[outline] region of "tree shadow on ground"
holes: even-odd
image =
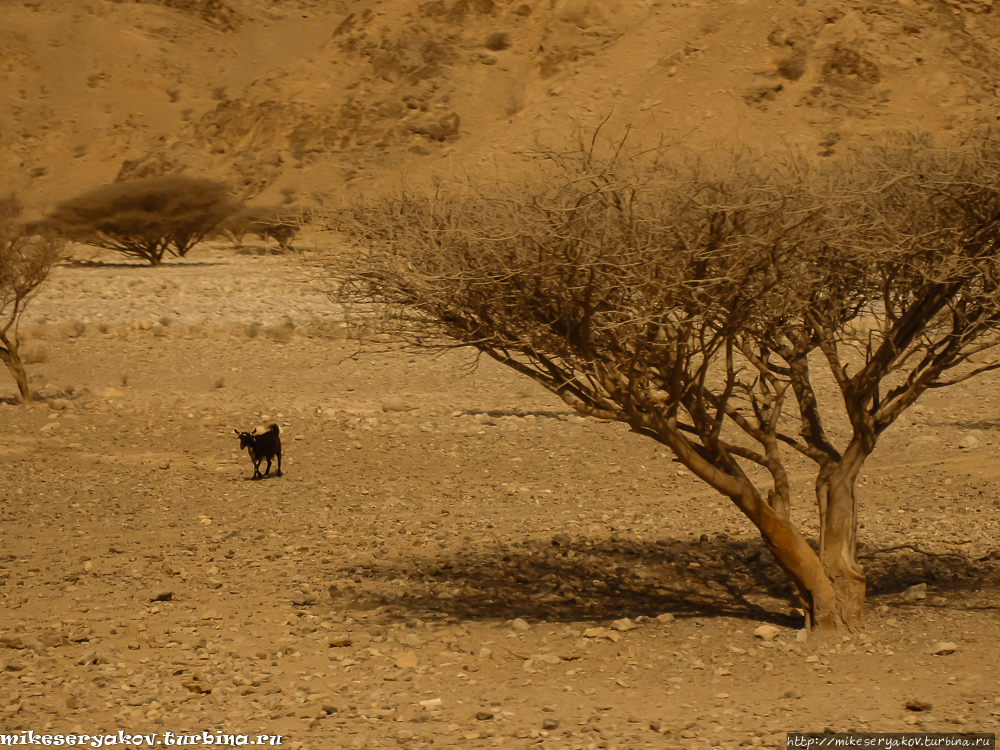
[[[224,265],[222,263],[210,261],[193,261],[185,259],[165,259],[160,266],[154,266],[146,260],[136,259],[130,262],[125,261],[117,262],[72,258],[62,260],[61,265],[77,268],[117,269],[137,269],[191,267],[207,267]]]
[[[462,620],[523,619],[554,622],[607,621],[627,617],[673,615],[676,619],[725,617],[797,628],[805,626],[792,586],[760,541],[708,540],[703,536],[702,541],[670,540],[650,542],[567,539],[554,543],[533,540],[515,544],[454,550],[434,558],[398,557],[343,569],[352,580],[344,592],[365,609],[384,608],[382,618],[446,616]],[[961,557],[936,557],[900,552],[867,562],[870,601],[904,605],[899,593],[915,583],[933,581],[933,594],[947,597],[948,606],[959,609],[982,609],[973,599],[996,602],[1000,565],[996,560]]]

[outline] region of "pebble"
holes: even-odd
[[[151,601],[169,601],[173,599],[174,593],[172,590],[166,589],[155,589],[150,592],[149,599]]]
[[[542,729],[546,731],[552,731],[556,729],[560,726],[559,720],[555,719],[544,719],[542,725]]]
[[[906,589],[902,594],[902,599],[905,601],[913,601],[925,599],[927,594],[927,583],[920,583]]]
[[[410,651],[403,654],[397,658],[395,663],[397,668],[413,670],[417,668],[419,660],[415,652]]]
[[[980,442],[974,435],[965,435],[958,443],[959,448],[964,449],[975,449],[980,447]]]
[[[511,627],[515,632],[522,633],[529,631],[531,627],[530,624],[521,618],[516,618],[511,622]]]
[[[403,412],[408,410],[409,408],[405,400],[399,396],[388,396],[382,402],[381,407],[383,411],[387,413],[392,412]]]
[[[296,591],[292,597],[292,603],[298,606],[306,606],[316,604],[318,600],[318,596],[314,592],[308,591]]]
[[[958,647],[954,642],[947,642],[941,641],[932,646],[931,653],[935,655],[948,655],[954,653]]]
[[[776,627],[768,624],[764,624],[755,629],[754,634],[756,637],[766,641],[772,641],[782,632]]]
[[[344,647],[352,645],[353,641],[350,635],[342,634],[340,635],[332,635],[328,637],[328,645],[331,647]]]
[[[612,622],[611,627],[615,630],[622,632],[626,632],[639,627],[635,622],[628,618],[622,618],[624,619],[619,619]]]

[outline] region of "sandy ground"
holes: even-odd
[[[158,269],[98,257],[99,264],[59,268],[25,325],[38,404],[15,406],[13,381],[0,384],[0,731],[278,735],[291,748],[647,748],[783,746],[787,731],[994,731],[1000,715],[997,605],[1000,508],[996,379],[987,377],[930,396],[912,418],[885,436],[863,479],[862,533],[866,551],[910,543],[933,555],[904,549],[868,557],[870,608],[865,628],[838,641],[802,640],[787,585],[743,517],[675,464],[659,446],[616,425],[581,419],[541,389],[459,351],[440,357],[358,348],[295,259],[235,253],[216,245]],[[232,431],[274,421],[282,428],[284,476],[256,482]],[[796,512],[805,524],[814,514],[805,473]],[[924,599],[903,594],[920,582],[928,586]],[[768,641],[754,634],[765,624],[776,628]],[[958,447],[971,434],[979,448]]]

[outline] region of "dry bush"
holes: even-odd
[[[245,206],[226,218],[214,230],[231,240],[236,248],[241,248],[246,234],[256,234],[265,244],[269,238],[275,239],[284,253],[289,250],[301,224],[298,212],[282,208],[263,206]]]
[[[52,267],[61,257],[66,242],[50,235],[29,235],[21,220],[22,206],[14,197],[0,200],[0,358],[15,380],[22,402],[29,402],[33,397],[21,355],[18,330],[25,308],[47,277]]]
[[[160,265],[166,252],[182,257],[221,221],[238,209],[238,204],[230,200],[228,188],[222,183],[180,176],[165,176],[148,178],[111,184],[60,203],[48,218],[47,223],[71,239],[147,260],[153,265]]]
[[[971,366],[968,358],[993,346],[1000,313],[997,255],[1000,242],[1000,143],[989,134],[944,149],[920,139],[898,139],[820,168],[793,155],[652,153],[627,158],[619,149],[598,157],[593,143],[572,153],[543,153],[545,171],[525,184],[396,196],[357,207],[350,230],[360,246],[355,253],[329,260],[339,303],[417,346],[469,345],[558,394],[581,414],[624,422],[636,432],[666,445],[688,470],[727,497],[756,525],[765,543],[796,586],[811,626],[825,631],[854,627],[864,615],[865,573],[857,558],[857,475],[883,432],[929,388],[943,386],[998,366],[993,362]],[[811,460],[820,531],[817,552],[793,521],[789,455]],[[879,335],[862,346],[843,332],[848,323],[873,311],[879,321]],[[827,369],[837,391],[832,396],[814,386],[813,368]],[[850,426],[844,435],[830,433],[831,414]]]

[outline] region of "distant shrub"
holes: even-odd
[[[265,243],[269,237],[276,240],[283,252],[289,250],[300,225],[299,214],[291,210],[265,206],[245,206],[227,217],[216,227],[216,231],[231,240],[236,248],[242,247],[243,238],[248,234],[255,234]]]
[[[18,327],[26,306],[61,255],[66,242],[52,235],[30,235],[21,220],[22,206],[15,198],[0,199],[0,359],[14,377],[22,401],[31,401],[32,395],[20,350]]]
[[[129,256],[143,258],[155,266],[160,265],[166,252],[182,257],[221,221],[238,209],[239,205],[230,199],[228,189],[224,184],[208,180],[179,176],[162,176],[110,184],[59,204],[48,218],[48,223],[67,237],[84,243],[117,251]]]

